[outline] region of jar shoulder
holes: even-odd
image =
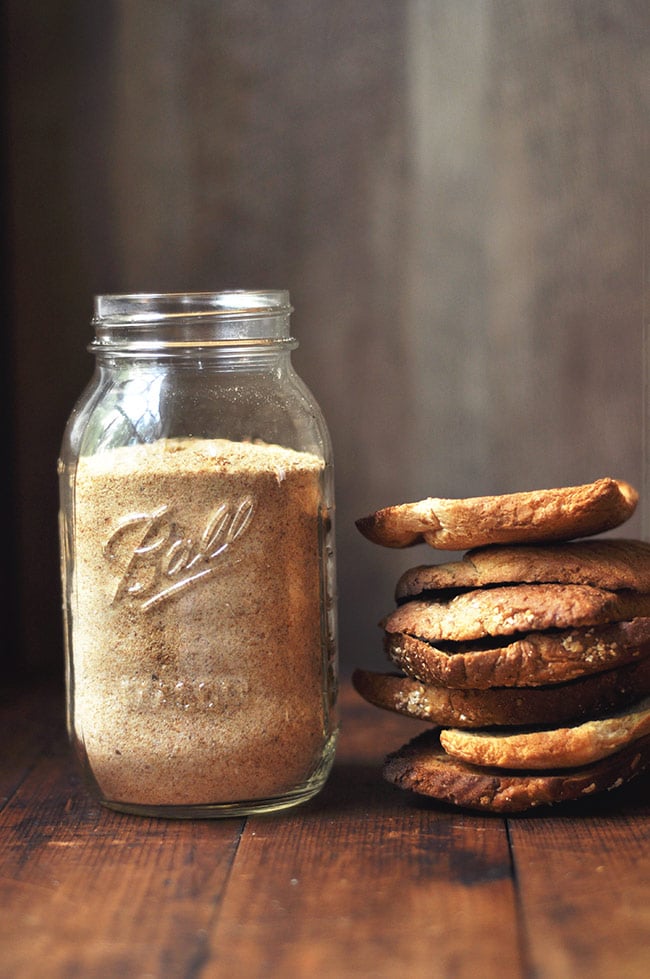
[[[314,396],[302,379],[291,366],[280,371],[227,371],[204,369],[178,369],[165,365],[139,365],[133,369],[123,366],[97,369],[75,405],[66,426],[61,453],[63,461],[128,445],[180,438],[227,439],[234,441],[257,440],[319,455],[327,462],[331,461],[331,441],[323,414]]]

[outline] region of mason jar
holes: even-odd
[[[121,811],[158,816],[195,817],[239,815],[282,809],[312,797],[323,786],[332,765],[336,742],[337,648],[333,470],[330,438],[320,409],[291,364],[290,299],[286,291],[236,291],[204,294],[106,295],[95,298],[94,376],[74,408],[65,431],[59,463],[60,521],[69,736],[92,788],[104,805]]]

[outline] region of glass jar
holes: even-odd
[[[69,735],[99,800],[116,810],[158,816],[198,817],[248,814],[285,808],[314,796],[327,778],[335,751],[337,674],[333,474],[330,441],[323,415],[291,363],[289,293],[236,291],[224,293],[100,296],[95,298],[95,375],[70,415],[60,457],[60,529],[66,649]]]

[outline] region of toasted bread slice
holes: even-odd
[[[515,733],[500,731],[470,731],[458,729],[445,729],[440,732],[440,741],[445,751],[451,756],[476,765],[516,769],[550,769],[574,767],[590,764],[608,756],[650,734],[650,696],[622,711],[575,725],[549,729],[526,729]]]
[[[598,625],[650,615],[650,594],[627,591],[613,592],[585,585],[535,584],[515,584],[470,590],[445,601],[415,599],[400,605],[380,623],[387,633],[403,633],[429,640],[448,640],[465,641],[488,636],[505,636],[524,632]]]
[[[461,560],[435,565],[420,565],[407,570],[398,581],[395,594],[398,601],[418,596],[425,592],[440,590],[473,588],[510,583],[551,583],[588,585],[614,591],[624,589],[650,593],[650,543],[631,539],[596,539],[557,544],[535,545],[494,545],[468,551]]]
[[[409,677],[357,669],[352,678],[356,690],[366,700],[376,706],[445,727],[476,728],[496,726],[513,727],[525,725],[558,725],[572,723],[622,709],[650,694],[650,657],[622,667],[568,682],[539,687],[521,687],[461,690],[427,685]]]
[[[641,617],[606,625],[556,631],[534,632],[500,641],[492,638],[466,642],[451,642],[439,644],[422,640],[404,633],[386,634],[384,644],[388,658],[410,676],[424,683],[455,688],[526,687],[564,682],[594,673],[615,668],[632,661],[650,656],[650,617]]]
[[[638,502],[638,492],[626,482],[610,478],[604,478],[584,485],[463,499],[428,498],[421,501],[386,507],[356,521],[357,528],[368,539],[383,546],[399,548],[408,547],[424,541],[433,547],[449,550],[461,550],[492,544],[556,541],[595,535],[617,527],[631,516]]]
[[[383,771],[386,780],[399,787],[451,804],[476,810],[503,813],[524,812],[535,807],[574,800],[619,787],[650,767],[650,735],[646,735],[612,755],[587,765],[568,769],[533,772],[476,766],[449,756],[441,746],[438,733],[426,731],[387,758]]]

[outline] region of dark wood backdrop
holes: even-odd
[[[322,404],[332,432],[337,466],[341,651],[344,670],[358,663],[383,664],[377,620],[392,607],[392,588],[401,569],[428,559],[424,551],[384,552],[358,536],[353,519],[381,506],[431,495],[472,495],[581,482],[609,473],[642,485],[642,324],[648,248],[649,5],[646,0],[218,0],[7,0],[4,5],[5,222],[3,357],[3,426],[12,505],[4,514],[3,544],[6,663],[24,673],[62,671],[56,516],[56,458],[64,422],[93,365],[86,351],[92,295],[97,292],[289,288],[294,299],[297,367]]]

